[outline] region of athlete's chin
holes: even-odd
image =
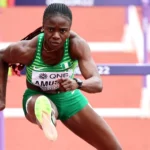
[[[64,45],[61,43],[52,43],[51,41],[50,46],[51,48],[56,49],[62,47]]]
[[[53,48],[59,48],[60,46],[60,44],[52,44],[51,42],[50,47]]]

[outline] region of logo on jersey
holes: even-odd
[[[45,73],[40,73],[39,76],[40,79],[47,79],[48,75]]]

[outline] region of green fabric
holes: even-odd
[[[73,91],[65,92],[57,94],[46,94],[42,92],[35,91],[30,89],[27,89],[24,94],[23,99],[23,109],[26,116],[26,103],[29,98],[34,95],[39,94],[43,95],[49,98],[56,106],[58,110],[59,115],[58,118],[59,119],[63,121],[68,119],[77,113],[85,107],[88,103],[88,101],[86,97],[82,94],[80,90],[77,89]]]

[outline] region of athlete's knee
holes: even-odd
[[[111,143],[107,149],[108,150],[122,150],[122,149],[121,145],[117,142],[114,142],[114,144],[113,142],[111,146]]]
[[[103,143],[103,145],[103,147],[101,141],[100,143],[99,141],[98,143],[97,146],[98,144],[97,149],[100,150],[102,149],[102,148],[102,146],[104,150],[105,149],[106,150],[122,150],[122,148],[120,144],[117,140],[113,139],[113,141],[109,140],[107,143],[107,141]]]
[[[108,150],[122,150],[122,147],[119,145],[115,146],[113,149],[111,148]]]
[[[117,146],[111,146],[106,148],[106,147],[103,149],[108,150],[122,150],[122,147],[119,145],[115,145]],[[102,145],[96,148],[99,150],[101,150],[102,146]]]
[[[108,150],[122,150],[122,149],[121,145],[116,145],[113,149],[111,148]]]
[[[109,146],[108,150],[122,150],[122,148],[119,142],[116,138],[113,138],[112,142],[108,144]]]

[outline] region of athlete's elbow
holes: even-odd
[[[103,85],[101,80],[100,79],[97,85],[97,92],[102,92],[103,89]]]
[[[118,143],[114,143],[114,145],[110,144],[109,146],[108,144],[108,147],[104,149],[111,150],[122,150],[122,149],[121,145],[117,142]]]
[[[119,144],[113,149],[116,150],[122,150],[121,144],[120,146]],[[111,150],[112,150],[112,149],[111,148]]]
[[[88,93],[98,93],[102,92],[103,88],[102,84],[100,83],[101,84],[97,83],[92,89],[91,92]]]
[[[103,88],[103,86],[102,85],[98,85],[97,88],[97,93],[102,92]]]
[[[121,146],[116,149],[118,150],[122,150],[122,147]]]

